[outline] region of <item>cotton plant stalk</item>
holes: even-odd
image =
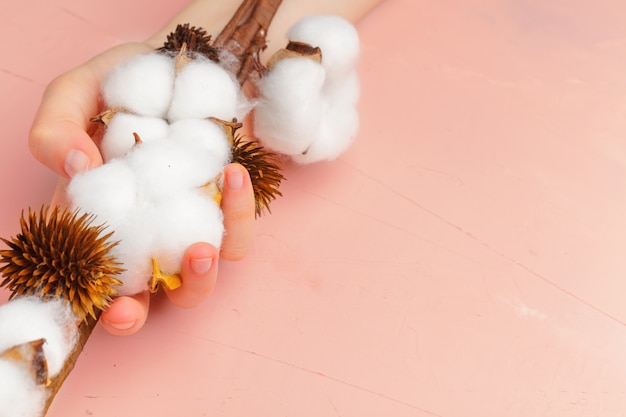
[[[230,162],[239,162],[250,172],[256,203],[257,216],[269,210],[269,203],[280,195],[280,153],[302,164],[334,159],[350,145],[358,129],[356,103],[359,93],[355,66],[360,44],[354,26],[335,16],[305,17],[288,31],[288,45],[262,64],[259,58],[272,19],[281,0],[245,0],[220,34],[213,40],[203,29],[180,24],[157,51],[132,58],[113,69],[103,84],[102,93],[106,109],[92,120],[105,126],[100,148],[105,164],[73,178],[68,187],[71,208],[45,208],[22,215],[20,235],[3,240],[8,248],[0,251],[0,272],[4,277],[1,285],[12,291],[11,301],[0,308],[0,417],[43,416],[78,358],[101,313],[117,295],[130,295],[164,286],[173,290],[181,284],[178,268],[185,248],[196,241],[207,241],[219,248],[223,234],[223,219],[220,207],[223,167]],[[245,138],[237,132],[249,111],[255,111],[254,130],[261,143]]]

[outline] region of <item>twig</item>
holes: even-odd
[[[228,51],[237,57],[240,67],[233,71],[237,76],[238,81],[243,85],[246,79],[253,71],[259,52],[266,48],[266,37],[269,26],[282,0],[244,0],[233,17],[214,41],[213,46]]]

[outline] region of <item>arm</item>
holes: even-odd
[[[303,16],[317,14],[331,14],[341,16],[353,22],[357,21],[382,0],[283,0],[271,25],[267,38],[268,48],[264,55],[269,56],[276,50],[284,46],[284,35],[289,27]],[[179,23],[187,22],[193,25],[202,27],[211,33],[216,34],[224,27],[239,5],[238,1],[210,0],[194,0],[180,12],[164,27],[147,40],[149,45],[159,46],[165,38],[175,27]]]

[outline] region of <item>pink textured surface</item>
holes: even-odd
[[[160,299],[154,305],[147,326],[135,337],[113,337],[98,328],[51,409],[49,416],[437,416],[445,417],[624,416],[626,411],[626,119],[626,8],[622,1],[573,2],[564,0],[458,1],[387,0],[358,25],[362,38],[362,128],[357,143],[336,162],[306,167],[287,166],[283,197],[272,206],[273,214],[259,220],[253,252],[241,263],[222,263],[218,287],[208,301],[193,310],[179,310]],[[25,139],[42,90],[51,78],[117,41],[139,38],[157,29],[179,6],[160,0],[145,15],[135,2],[109,0],[106,4],[74,0],[30,1],[5,3],[0,34],[4,58],[0,66],[2,149],[0,160],[2,187],[0,236],[15,234],[21,209],[49,202],[55,178],[29,156]]]

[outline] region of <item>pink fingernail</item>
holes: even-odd
[[[133,321],[117,323],[112,322],[108,321],[105,320],[105,323],[110,326],[118,330],[128,330],[132,328],[136,325],[137,321]]]
[[[242,172],[237,169],[233,169],[228,172],[227,181],[228,188],[234,191],[241,189],[243,185],[244,179]]]
[[[212,258],[200,258],[196,259],[192,259],[191,262],[191,267],[194,273],[198,275],[202,275],[206,273],[210,270],[212,266],[213,260]]]
[[[83,172],[87,170],[89,166],[89,157],[83,152],[79,150],[71,150],[67,155],[65,161],[64,167],[65,171],[70,178],[79,173]]]

